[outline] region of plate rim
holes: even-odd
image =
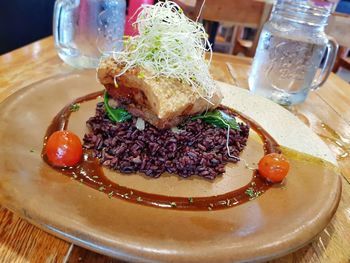
[[[62,239],[93,251],[114,257],[120,258],[125,260],[129,260],[136,261],[141,260],[147,262],[154,262],[155,259],[134,256],[113,250],[110,251],[89,242],[87,243],[74,236],[68,234],[58,229],[49,226],[37,219],[33,219],[29,214],[26,214],[25,210],[21,211],[14,209],[12,209],[10,204],[2,203],[2,205],[39,228]],[[13,93],[0,103],[0,110],[6,102],[6,101],[32,87],[53,79],[58,79],[62,78],[75,76],[79,76],[86,73],[80,72],[72,72],[70,73],[60,74],[43,79],[26,86],[18,90]],[[267,260],[282,256],[293,252],[309,243],[314,238],[318,236],[321,231],[323,231],[323,227],[313,238],[307,240],[303,243],[289,249],[290,250],[285,250],[275,254],[261,257],[251,258],[247,260],[252,261],[257,261]],[[336,177],[338,181],[337,186],[336,196],[334,198],[335,201],[331,209],[331,214],[330,218],[327,222],[334,216],[339,204],[341,196],[342,186],[341,176],[338,172]],[[249,92],[244,89],[239,88],[227,83],[223,82],[218,82],[227,86],[243,90],[249,94]],[[269,104],[273,102],[268,101]],[[283,107],[281,107],[284,111]]]

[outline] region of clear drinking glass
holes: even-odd
[[[309,91],[317,88],[325,82],[331,71],[337,52],[338,46],[334,39],[326,35],[324,31],[328,18],[333,7],[333,4],[322,0],[278,0],[274,7],[269,21],[265,24],[261,33],[249,78],[249,87],[252,92],[268,98],[282,105],[290,105],[303,102],[306,98]],[[326,58],[323,56],[327,52]]]
[[[126,4],[125,0],[56,0],[54,10],[53,29],[55,41],[55,45],[59,56],[63,61],[72,66],[80,68],[94,68],[98,66],[100,57],[113,51],[123,49],[122,38],[124,33],[125,15]]]

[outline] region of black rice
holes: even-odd
[[[94,156],[98,158],[101,164],[111,169],[126,173],[130,173],[141,172],[147,175],[155,178],[166,172],[180,175],[185,178],[196,175],[209,179],[213,179],[217,176],[225,172],[225,165],[229,162],[237,162],[238,158],[231,158],[228,154],[226,146],[227,136],[227,129],[215,127],[200,120],[188,120],[178,133],[171,130],[160,130],[146,122],[144,130],[138,130],[135,125],[137,118],[121,123],[114,123],[110,121],[105,111],[103,103],[98,103],[96,109],[96,114],[86,122],[91,132],[84,135],[84,147],[93,151]],[[249,127],[243,123],[239,123],[240,130],[230,130],[229,141],[230,154],[238,157],[240,153],[245,147],[249,133]]]

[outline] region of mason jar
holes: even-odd
[[[333,8],[333,4],[329,2],[320,0],[278,0],[274,6],[269,20],[263,27],[254,59],[249,78],[249,87],[252,92],[270,99],[282,105],[290,105],[300,103],[306,99],[308,92],[321,86],[326,80],[330,73],[336,57],[338,46],[335,40],[325,34],[325,27],[327,24],[328,18]]]
[[[56,49],[60,58],[69,65],[79,68],[97,68],[101,55],[108,55],[114,51],[118,51],[123,48],[123,44],[122,40],[124,32],[126,5],[126,0],[56,0],[54,10],[53,29]]]

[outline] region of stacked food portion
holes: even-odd
[[[111,57],[102,61],[98,70],[98,77],[101,83],[104,85],[109,96],[115,101],[117,106],[122,107],[135,116],[140,117],[160,129],[169,128],[173,127],[181,123],[189,116],[199,114],[205,111],[214,109],[220,104],[222,97],[220,91],[213,85],[213,93],[211,97],[206,100],[201,93],[195,91],[191,85],[175,78],[162,76],[157,77],[153,77],[152,73],[143,67],[138,66],[131,69],[122,74],[123,67],[118,64],[118,60]]]
[[[171,2],[160,2],[155,5],[142,6],[135,25],[139,31],[139,35],[125,39],[125,51],[114,52],[112,56],[102,59],[97,72],[98,78],[105,88],[104,102],[97,105],[95,116],[89,119],[87,123],[91,132],[84,137],[84,148],[92,149],[102,164],[110,168],[126,173],[142,172],[156,178],[165,172],[177,174],[183,177],[198,175],[212,180],[218,175],[224,173],[226,162],[239,162],[239,154],[246,145],[250,127],[242,123],[238,124],[232,111],[219,105],[223,97],[209,73],[209,61],[205,61],[205,51],[212,52],[202,25],[187,18],[176,4]]]

